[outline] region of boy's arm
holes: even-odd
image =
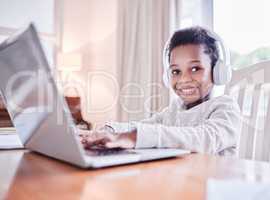
[[[135,124],[139,123],[137,122],[106,122],[104,126],[110,129],[116,133],[131,132],[135,127],[134,123]],[[144,119],[138,122],[149,124],[158,124],[162,123],[163,117],[165,112],[167,112],[168,108],[165,108],[162,112],[154,114],[150,118]]]
[[[159,124],[153,125],[152,124],[138,123],[136,125],[137,131],[136,140],[136,144],[135,148],[150,148],[154,147],[159,148],[181,148],[190,150],[194,152],[199,152],[215,154],[221,152],[227,148],[231,147],[235,147],[237,143],[238,136],[240,132],[241,117],[239,109],[237,106],[228,106],[217,109],[213,112],[208,120],[206,120],[199,125],[192,127],[185,127],[167,126]]]

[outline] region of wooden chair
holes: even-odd
[[[82,116],[81,109],[81,102],[80,97],[65,97],[68,106],[71,112],[74,122],[79,128],[83,129],[90,130],[92,127],[91,123],[84,120]],[[6,109],[6,108],[0,93],[0,128],[3,127],[13,127],[13,125],[8,112]]]
[[[270,60],[252,65],[243,69],[234,70],[232,80],[225,88],[225,93],[230,95],[237,99],[242,113],[242,127],[238,147],[238,155],[240,158],[244,158],[256,160],[269,161],[270,159],[270,107],[269,102],[270,92],[269,88],[270,76]]]
[[[13,127],[13,125],[8,112],[6,109],[4,101],[0,93],[0,127]]]
[[[82,129],[90,130],[92,128],[91,123],[84,120],[82,116],[81,104],[81,100],[80,97],[65,97],[67,104],[70,110],[74,121],[77,126]]]

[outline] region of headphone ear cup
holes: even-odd
[[[214,84],[219,85],[220,85],[220,74],[219,76],[220,72],[220,68],[219,68],[221,60],[217,60],[217,61],[214,67],[213,68],[213,80]]]
[[[163,59],[162,57],[163,61],[162,59],[163,65],[163,82],[165,86],[165,87],[169,88],[169,80],[168,76],[167,71],[169,68],[169,54],[168,49],[170,38],[169,38],[165,44],[163,51]]]
[[[169,81],[168,76],[166,71],[164,71],[163,74],[163,82],[166,87],[169,88]]]
[[[226,65],[222,60],[218,60],[216,64],[213,69],[213,78],[214,84],[219,85],[223,85],[228,83],[229,82],[230,82],[232,75],[232,70],[230,65]]]

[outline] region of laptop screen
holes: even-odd
[[[47,61],[34,26],[30,25],[27,29],[21,31],[0,44],[0,88],[9,113],[15,127],[18,132],[23,144],[27,143],[27,142],[33,134],[43,126],[48,126],[48,120],[56,122],[55,124],[61,125],[65,124],[64,121],[63,113],[69,112],[66,106],[57,106],[60,104],[65,104],[62,96],[58,93],[54,79],[52,75]],[[68,123],[72,123],[72,119],[70,118]]]

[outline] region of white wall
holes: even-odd
[[[67,53],[78,53],[82,55],[82,69],[78,72],[73,73],[72,76],[75,84],[82,89],[81,94],[82,98],[83,112],[83,117],[91,122],[98,123],[104,121],[115,119],[115,115],[113,103],[117,95],[115,84],[113,80],[110,76],[114,77],[116,65],[116,36],[117,4],[117,0],[64,0],[62,26],[62,52]],[[87,84],[90,81],[89,76],[93,75],[93,72],[98,72],[103,75],[94,78],[92,84]]]

